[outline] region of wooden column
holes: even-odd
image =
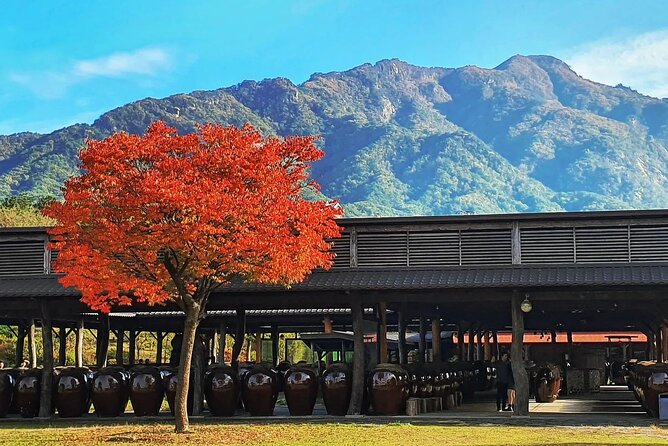
[[[82,318],[77,321],[76,333],[75,348],[75,363],[76,367],[83,367],[83,347],[84,327],[84,323]]]
[[[130,365],[135,365],[136,357],[136,340],[137,332],[133,329],[131,329],[128,333],[129,339],[129,343],[128,341],[129,346],[128,348],[129,350],[128,361]]]
[[[227,326],[225,322],[221,322],[219,325],[219,344],[216,361],[221,365],[225,363],[226,338],[227,336]]]
[[[116,365],[122,365],[124,362],[124,337],[125,335],[124,330],[118,329],[116,332]]]
[[[496,361],[500,360],[500,348],[498,340],[498,333],[495,329],[492,333],[492,341],[494,345],[494,350],[495,359]]]
[[[664,362],[668,362],[668,328],[665,324],[661,327],[662,353],[662,357]]]
[[[480,329],[477,332],[476,338],[475,359],[477,361],[479,361],[483,359],[483,345],[482,339],[483,335],[483,331],[484,330]]]
[[[97,330],[97,343],[96,362],[98,367],[106,367],[108,358],[109,342],[110,333],[109,322],[109,314],[100,314],[100,325]]]
[[[406,332],[406,322],[405,317],[403,312],[398,312],[398,348],[399,364],[407,364],[407,357]]]
[[[43,362],[39,415],[41,417],[46,418],[51,416],[52,410],[53,367],[54,365],[52,336],[53,336],[50,310],[46,301],[42,300],[40,302],[42,332],[43,350]]]
[[[165,335],[165,333],[159,330],[156,334],[156,343],[157,341],[156,350],[156,364],[160,365],[163,361],[163,343]]]
[[[332,333],[333,331],[333,325],[332,320],[329,316],[325,316],[323,319],[323,329],[324,333]],[[326,364],[329,364],[328,365],[333,361],[333,357],[331,352],[330,352],[326,354]]]
[[[236,310],[236,331],[235,340],[232,351],[232,356],[231,363],[233,368],[238,369],[239,358],[243,345],[244,341],[246,320],[245,314],[245,310],[241,309],[242,310]]]
[[[276,366],[279,361],[278,355],[279,351],[279,331],[277,326],[272,326],[271,329],[272,352],[272,366]]]
[[[256,355],[255,362],[258,363],[258,364],[262,362],[262,332],[258,332],[256,333],[255,342],[255,349]]]
[[[476,332],[472,325],[468,332],[467,354],[467,358],[466,361],[473,361],[474,359],[475,338],[475,334]]]
[[[432,341],[433,363],[439,363],[442,361],[441,354],[441,331],[440,320],[438,317],[434,317],[431,322]]]
[[[27,325],[23,322],[19,322],[17,329],[16,355],[15,362],[15,366],[16,364],[17,368],[24,359],[25,340],[27,333]]]
[[[516,390],[516,402],[514,412],[514,416],[529,416],[529,387],[528,376],[524,364],[522,355],[523,349],[524,323],[524,316],[520,306],[522,300],[519,293],[513,293],[511,302],[512,332],[511,359],[512,369]]]
[[[662,352],[662,339],[661,337],[662,333],[661,328],[659,325],[655,331],[655,358],[657,362],[661,362],[663,361]]]
[[[65,366],[67,358],[66,359],[67,347],[67,328],[64,324],[59,327],[58,337],[59,339],[59,353],[58,357],[60,366]]]
[[[551,331],[551,342],[552,344],[556,344],[557,342],[557,333],[556,329],[553,328]]]
[[[36,339],[36,333],[35,320],[31,319],[29,323],[28,330],[28,334],[29,360],[31,368],[35,368],[37,365]]]
[[[419,330],[418,361],[421,365],[425,362],[426,350],[426,319],[425,315],[421,313],[419,319]]]
[[[351,304],[354,342],[352,385],[351,396],[347,415],[361,415],[364,388],[364,373],[365,369],[364,346],[363,307],[358,301]]]
[[[378,304],[379,327],[378,338],[377,340],[379,344],[379,363],[384,363],[388,362],[388,354],[387,331],[387,305],[384,301]]]
[[[490,341],[491,334],[488,330],[484,335],[483,340],[483,348],[484,358],[482,358],[486,361],[490,361],[492,355]]]
[[[458,351],[459,361],[464,361],[466,360],[465,355],[466,352],[464,340],[464,335],[465,331],[461,322],[458,325]]]

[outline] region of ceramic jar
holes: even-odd
[[[129,374],[121,367],[108,367],[100,369],[94,374],[91,387],[91,398],[96,414],[100,417],[114,417],[122,415],[125,411],[129,397]]]
[[[0,370],[0,417],[5,417],[9,412],[14,396],[15,379],[8,371]]]
[[[376,415],[398,415],[405,412],[405,404],[408,397],[409,390],[408,373],[400,366],[393,364],[378,364],[371,373],[370,384],[370,390],[371,404]]]
[[[350,400],[352,389],[352,370],[347,364],[341,363],[334,363],[327,367],[324,371],[321,377],[321,385],[323,401],[328,415],[342,416],[346,415]]]
[[[223,365],[216,365],[209,368],[205,374],[204,385],[204,390],[209,409],[212,415],[217,416],[233,416],[238,406],[240,391],[241,388],[237,372],[229,366]]]
[[[40,369],[23,369],[19,375],[16,385],[15,396],[15,403],[19,413],[25,418],[32,418],[38,415],[39,411],[42,373]]]
[[[163,378],[159,369],[153,366],[136,366],[131,370],[130,379],[130,398],[134,412],[136,416],[153,416],[158,415],[164,397]]]
[[[58,375],[54,377],[53,383],[54,387],[54,402],[59,415],[64,418],[79,417],[88,412],[90,405],[90,389],[92,378],[92,374],[89,368],[83,367],[70,367],[60,370]]]
[[[252,416],[272,416],[278,395],[278,377],[276,373],[268,367],[261,365],[257,365],[250,368],[243,378],[242,395],[244,406],[249,411]]]
[[[288,407],[290,414],[299,416],[312,415],[318,392],[318,376],[314,369],[301,365],[297,365],[290,368],[285,374],[283,386]]]

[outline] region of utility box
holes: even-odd
[[[663,393],[658,395],[659,401],[659,419],[662,420],[668,420],[668,393]]]

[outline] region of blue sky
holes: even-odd
[[[581,75],[604,83],[623,83],[647,94],[668,98],[668,1],[568,1],[469,1],[329,0],[217,1],[43,1],[3,0],[0,16],[0,135],[28,130],[46,132],[77,122],[91,122],[103,112],[144,97],[159,97],[200,89],[213,89],[235,84],[243,80],[282,76],[300,84],[312,73],[345,70],[358,65],[387,58],[398,58],[417,65],[455,67],[469,64],[492,68],[514,54],[550,54],[568,61]]]

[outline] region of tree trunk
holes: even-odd
[[[203,379],[206,366],[206,345],[201,335],[197,335],[195,339],[195,344],[192,358],[190,378],[191,382],[193,399],[192,412],[194,416],[201,415],[203,408],[203,398],[204,394],[203,389]]]
[[[184,325],[178,372],[178,385],[175,398],[175,432],[182,433],[189,431],[189,423],[187,407],[191,365],[196,338],[196,333],[199,323],[200,307],[196,304],[186,309],[186,317]]]
[[[352,382],[352,388],[351,397],[347,414],[350,415],[361,415],[364,391],[364,379],[365,363],[364,344],[363,311],[361,303],[354,303],[351,305],[353,328],[354,344]]]
[[[100,325],[97,331],[97,344],[98,350],[96,355],[96,359],[97,367],[106,367],[107,363],[109,346],[109,314],[100,314]]]
[[[529,416],[529,387],[528,376],[524,365],[524,361],[522,356],[524,329],[524,316],[520,308],[521,302],[519,293],[513,293],[511,305],[512,319],[512,332],[511,361],[513,376],[515,382],[516,398],[514,413],[515,416]]]
[[[43,364],[40,401],[39,416],[45,418],[51,416],[52,398],[53,370],[53,365],[54,361],[53,357],[52,326],[50,313],[46,301],[40,301],[43,345]]]

